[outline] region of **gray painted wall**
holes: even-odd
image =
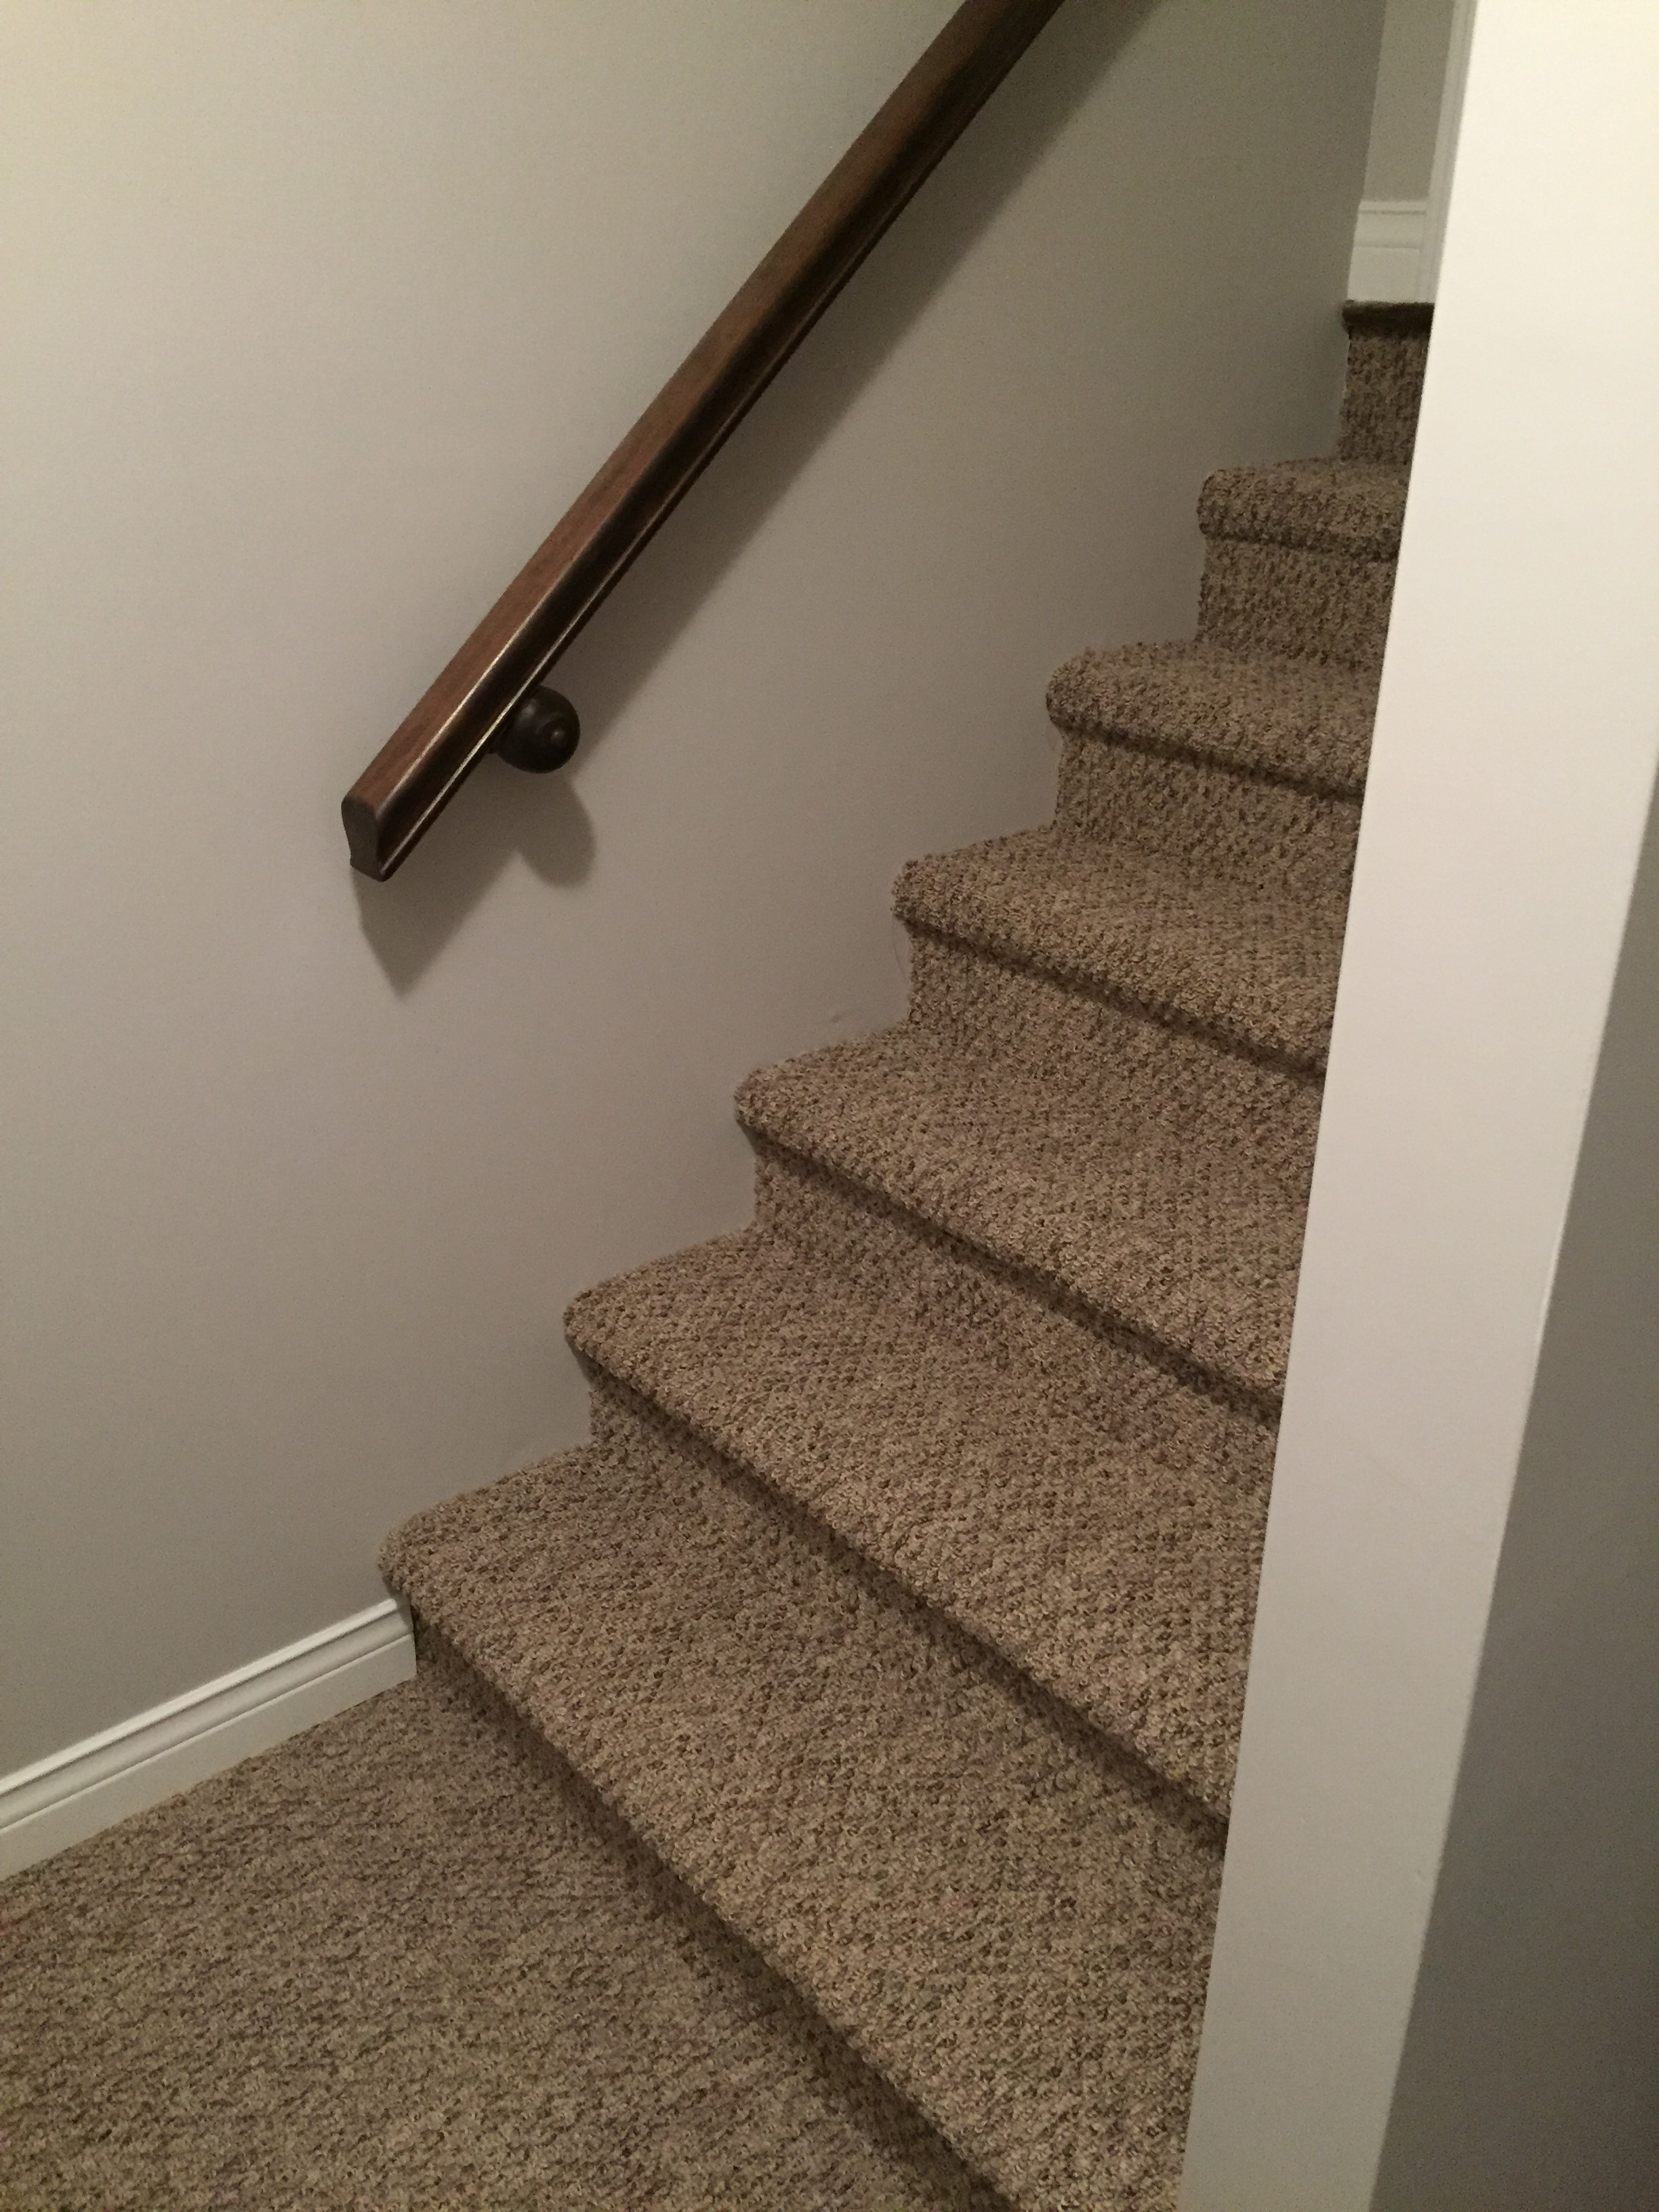
[[[1453,0],[1387,0],[1364,191],[1365,199],[1421,201],[1428,193],[1452,21]]]
[[[0,1328],[0,1598],[6,1653],[0,1772],[46,1754],[350,1613],[380,1596],[375,1547],[402,1516],[580,1437],[586,1406],[559,1315],[582,1285],[747,1218],[750,1171],[729,1094],[750,1066],[894,1018],[904,984],[887,893],[903,858],[1041,819],[1053,799],[1045,680],[1079,647],[1189,629],[1200,562],[1193,505],[1212,466],[1328,447],[1342,369],[1338,321],[1370,111],[1381,8],[1310,0],[1066,8],[565,664],[589,734],[573,772],[540,783],[487,769],[390,886],[348,873],[337,798],[947,14],[949,0],[561,0],[83,7],[15,0],[0,15],[9,112],[1,188],[1,718],[9,744],[0,885],[7,1012],[2,1224],[11,1287]]]

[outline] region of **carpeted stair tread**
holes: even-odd
[[[423,1638],[418,1675],[1,1885],[5,1950],[0,1980],[0,2203],[12,2212],[996,2212],[1000,2202],[789,1988],[691,1898],[476,1680]]]
[[[1172,2206],[1220,1867],[1216,1832],[1097,1744],[1061,1728],[890,1584],[869,1582],[717,1468],[647,1439],[580,1450],[434,1509],[396,1533],[382,1560],[392,1583],[724,1919],[791,1981],[983,2172],[1030,2212],[1079,2205],[1138,2212]]]
[[[1279,900],[1173,854],[1115,846],[1049,827],[908,863],[896,887],[895,910],[903,921],[1084,988],[1106,994],[1311,1070],[1322,1070],[1328,1052],[1344,919],[1340,906]]]
[[[1384,462],[1328,459],[1306,459],[1217,471],[1206,481],[1200,497],[1198,517],[1205,537],[1269,544],[1368,560],[1394,561],[1398,554],[1409,472],[1406,467]]]
[[[972,1246],[1038,1279],[1116,1324],[1261,1400],[1274,1400],[1282,1388],[1318,1104],[1310,1086],[1278,1071],[1244,1061],[1217,1069],[1212,1090],[1193,1080],[1189,1061],[1159,1055],[1154,1030],[1139,1060],[1103,1071],[1098,1084],[1069,1093],[1037,1085],[1024,1091],[1015,1070],[938,1050],[924,1029],[907,1024],[855,1043],[832,1046],[751,1076],[738,1092],[738,1112],[748,1127]],[[1169,1090],[1148,1076],[1163,1066],[1171,1073]]]
[[[1271,1429],[1187,1388],[1127,1350],[1120,1352],[1122,1392],[1110,1427],[1038,1376],[988,1364],[973,1340],[921,1326],[774,1240],[749,1231],[674,1255],[582,1294],[566,1319],[574,1348],[751,1474],[800,1504],[832,1531],[1224,1817],[1231,1794],[1272,1449]]]
[[[1198,641],[1082,655],[1054,680],[1050,710],[1065,736],[1054,823],[907,866],[895,902],[914,939],[909,1019],[898,1029],[762,1072],[739,1094],[757,1153],[755,1226],[602,1285],[575,1302],[568,1324],[591,1380],[592,1444],[416,1517],[390,1540],[382,1563],[422,1623],[578,1779],[825,2038],[982,2183],[1027,2212],[1173,2212],[1208,1959],[1255,1576],[1376,690],[1388,629],[1425,340],[1425,311],[1350,310],[1355,341],[1339,459],[1219,471],[1204,485]]]
[[[1356,799],[1363,793],[1376,703],[1375,678],[1339,665],[1267,654],[1250,655],[1187,642],[1133,645],[1109,651],[1086,651],[1062,665],[1048,685],[1048,710],[1055,727],[1073,738],[1111,740],[1206,759],[1318,791]]]

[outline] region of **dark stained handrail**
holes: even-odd
[[[353,866],[381,881],[395,871],[492,744],[528,758],[538,750],[534,730],[511,748],[503,741],[520,709],[960,133],[1060,3],[1060,0],[966,0],[346,796],[342,807]]]

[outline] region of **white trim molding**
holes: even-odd
[[[0,1780],[0,1878],[19,1871],[414,1674],[415,1656],[410,1623],[395,1601],[388,1599]]]
[[[1476,0],[1454,0],[1428,194],[1425,200],[1365,200],[1359,206],[1348,283],[1348,297],[1358,301],[1431,301],[1435,299],[1458,138]]]
[[[1360,203],[1348,281],[1348,297],[1359,301],[1413,301],[1419,298],[1428,209],[1427,202],[1371,200]]]
[[[1436,295],[1463,103],[1476,0],[1455,0],[1419,260],[1418,299],[1433,300]]]

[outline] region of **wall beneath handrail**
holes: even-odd
[[[1381,6],[1308,0],[1079,0],[1062,11],[562,666],[589,733],[573,772],[538,782],[489,765],[392,884],[352,878],[340,848],[337,797],[946,16],[949,0],[364,1],[148,0],[143,9],[11,0],[0,27],[9,112],[4,170],[0,707],[8,751],[0,881],[8,1014],[4,1171],[3,1774],[372,1605],[378,1540],[404,1514],[579,1437],[585,1395],[558,1329],[562,1306],[585,1283],[746,1218],[747,1164],[728,1095],[751,1066],[894,1018],[903,986],[886,893],[902,858],[1041,818],[1053,784],[1041,695],[1052,665],[1082,645],[1187,630],[1199,571],[1193,502],[1210,467],[1329,446],[1341,368],[1339,303],[1364,166]]]

